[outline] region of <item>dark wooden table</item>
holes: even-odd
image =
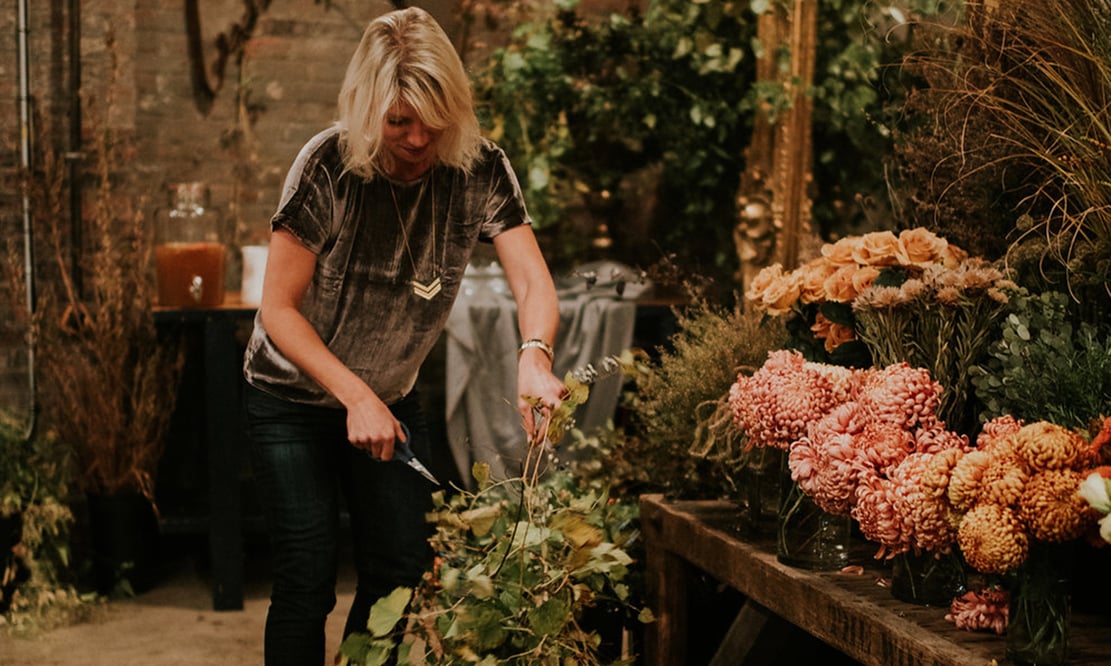
[[[221,306],[201,308],[155,308],[155,323],[163,330],[199,328],[202,339],[200,362],[202,366],[203,417],[196,427],[201,429],[207,458],[208,515],[207,526],[211,564],[213,606],[214,610],[242,610],[244,603],[243,578],[243,518],[240,476],[245,464],[246,454],[240,409],[242,353],[236,334],[238,324],[254,317],[256,307],[242,304],[237,293],[229,293]]]
[[[1005,638],[991,633],[960,631],[944,619],[947,609],[918,606],[894,599],[886,585],[890,570],[870,558],[867,543],[852,563],[863,565],[863,573],[813,572],[786,566],[776,560],[772,535],[741,531],[740,509],[734,504],[720,501],[669,501],[658,495],[645,495],[639,500],[647,554],[647,581],[651,604],[658,621],[648,627],[645,663],[651,666],[687,664],[687,632],[692,619],[687,596],[687,576],[698,569],[744,594],[745,604],[711,664],[747,665],[749,653],[758,642],[761,625],[770,617],[781,618],[863,664],[878,666],[922,665],[965,666],[1005,664]],[[1106,617],[1073,614],[1071,633],[1071,664],[1111,664],[1111,621]]]

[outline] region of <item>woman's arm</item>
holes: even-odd
[[[504,232],[494,237],[494,246],[518,308],[518,324],[522,340],[540,340],[550,347],[554,343],[559,321],[558,301],[552,279],[530,226],[522,225]],[[532,407],[524,398],[528,397],[537,398],[550,409],[559,405],[565,393],[565,386],[551,371],[552,361],[541,346],[524,348],[518,361],[518,409],[522,414],[526,429],[531,433],[534,427]]]
[[[260,311],[263,326],[271,339],[284,356],[316,381],[347,409],[348,438],[355,447],[367,449],[374,455],[383,459],[391,459],[395,439],[403,436],[400,425],[386,406],[367,384],[341,362],[327,347],[300,310],[301,299],[312,278],[317,257],[286,230],[278,229],[272,233],[266,269]]]

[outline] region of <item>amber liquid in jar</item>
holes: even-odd
[[[156,257],[159,305],[167,307],[209,307],[222,305],[225,295],[224,286],[225,244],[217,242],[171,242],[156,245],[155,250]]]

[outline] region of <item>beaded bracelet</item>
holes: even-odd
[[[554,361],[554,351],[552,347],[541,339],[530,339],[523,342],[518,349],[518,359],[524,351],[529,348],[537,348],[547,355],[550,361]]]

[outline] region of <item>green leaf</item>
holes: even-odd
[[[381,637],[389,634],[402,618],[412,597],[412,588],[404,587],[398,587],[389,594],[375,602],[370,611],[367,627],[373,637]]]
[[[538,607],[531,610],[527,617],[529,625],[539,636],[546,636],[558,634],[571,617],[569,604],[564,595],[550,598]]]

